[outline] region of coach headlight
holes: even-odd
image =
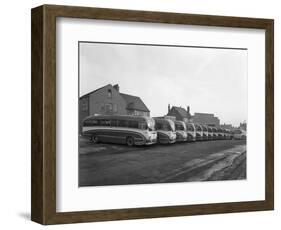
[[[148,133],[147,136],[149,140],[155,139],[155,136],[157,136],[153,133]]]
[[[172,132],[171,131],[169,137],[171,140],[176,139],[176,134]]]

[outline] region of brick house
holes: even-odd
[[[141,98],[136,96],[125,94],[119,92],[120,89],[118,84],[114,85],[109,84],[93,91],[80,97],[79,102],[79,127],[81,132],[81,127],[83,119],[88,116],[96,114],[121,115],[151,116],[149,110],[141,99]]]
[[[175,117],[176,120],[183,121],[187,122],[190,121],[191,117],[192,117],[190,113],[190,108],[191,107],[187,106],[187,109],[185,109],[181,107],[174,106],[171,108],[169,103],[168,107],[168,111],[167,116],[170,117]]]
[[[220,121],[218,117],[214,116],[214,114],[206,113],[194,113],[193,118],[192,116],[193,122],[207,125],[217,127],[221,126],[220,125]]]

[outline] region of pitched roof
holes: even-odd
[[[122,98],[126,101],[127,105],[127,109],[137,110],[146,112],[150,112],[149,110],[141,99],[141,98],[136,96],[120,93],[119,93]],[[110,84],[109,84],[107,85],[106,85],[90,92],[80,97],[80,99],[88,96],[93,93],[94,93],[99,90],[105,87],[109,86],[114,87]]]
[[[190,118],[191,116],[185,109],[181,107],[174,106],[170,109],[173,110],[173,108],[176,112],[177,111],[182,118]]]
[[[79,97],[81,98],[86,97],[95,92],[99,90],[108,86],[113,86],[110,84],[108,84],[99,88],[89,92],[90,93],[87,93],[82,96]]]
[[[127,109],[138,110],[147,112],[151,112],[149,110],[141,99],[140,97],[130,95],[122,93],[120,93],[120,96],[122,96],[126,102],[127,104]]]

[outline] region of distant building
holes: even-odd
[[[233,125],[229,124],[224,124],[226,123],[222,124],[221,123],[220,127],[225,129],[232,130],[234,129]]]
[[[117,115],[121,115],[150,116],[150,111],[141,99],[141,98],[136,96],[125,94],[119,92],[120,89],[118,84],[114,85],[109,84],[104,86],[89,93],[80,97],[79,102],[79,120],[80,132],[81,130],[81,125],[84,118],[90,115],[99,114]]]
[[[241,122],[239,128],[245,131],[247,131],[247,123],[245,122],[242,123]]]
[[[219,118],[214,116],[214,114],[206,113],[194,113],[194,115],[192,117],[193,122],[195,123],[199,123],[207,125],[216,127],[220,126],[220,122]]]
[[[168,107],[168,111],[167,116],[170,117],[175,117],[175,119],[180,121],[184,121],[188,122],[191,119],[190,108],[191,107],[187,106],[187,109],[185,109],[181,107],[174,106],[171,108],[169,103]]]

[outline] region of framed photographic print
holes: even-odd
[[[42,224],[53,224],[178,216],[268,210],[274,208],[274,58],[274,26],[272,19],[247,18],[109,9],[52,5],[43,5],[32,10],[32,204],[31,219]]]

